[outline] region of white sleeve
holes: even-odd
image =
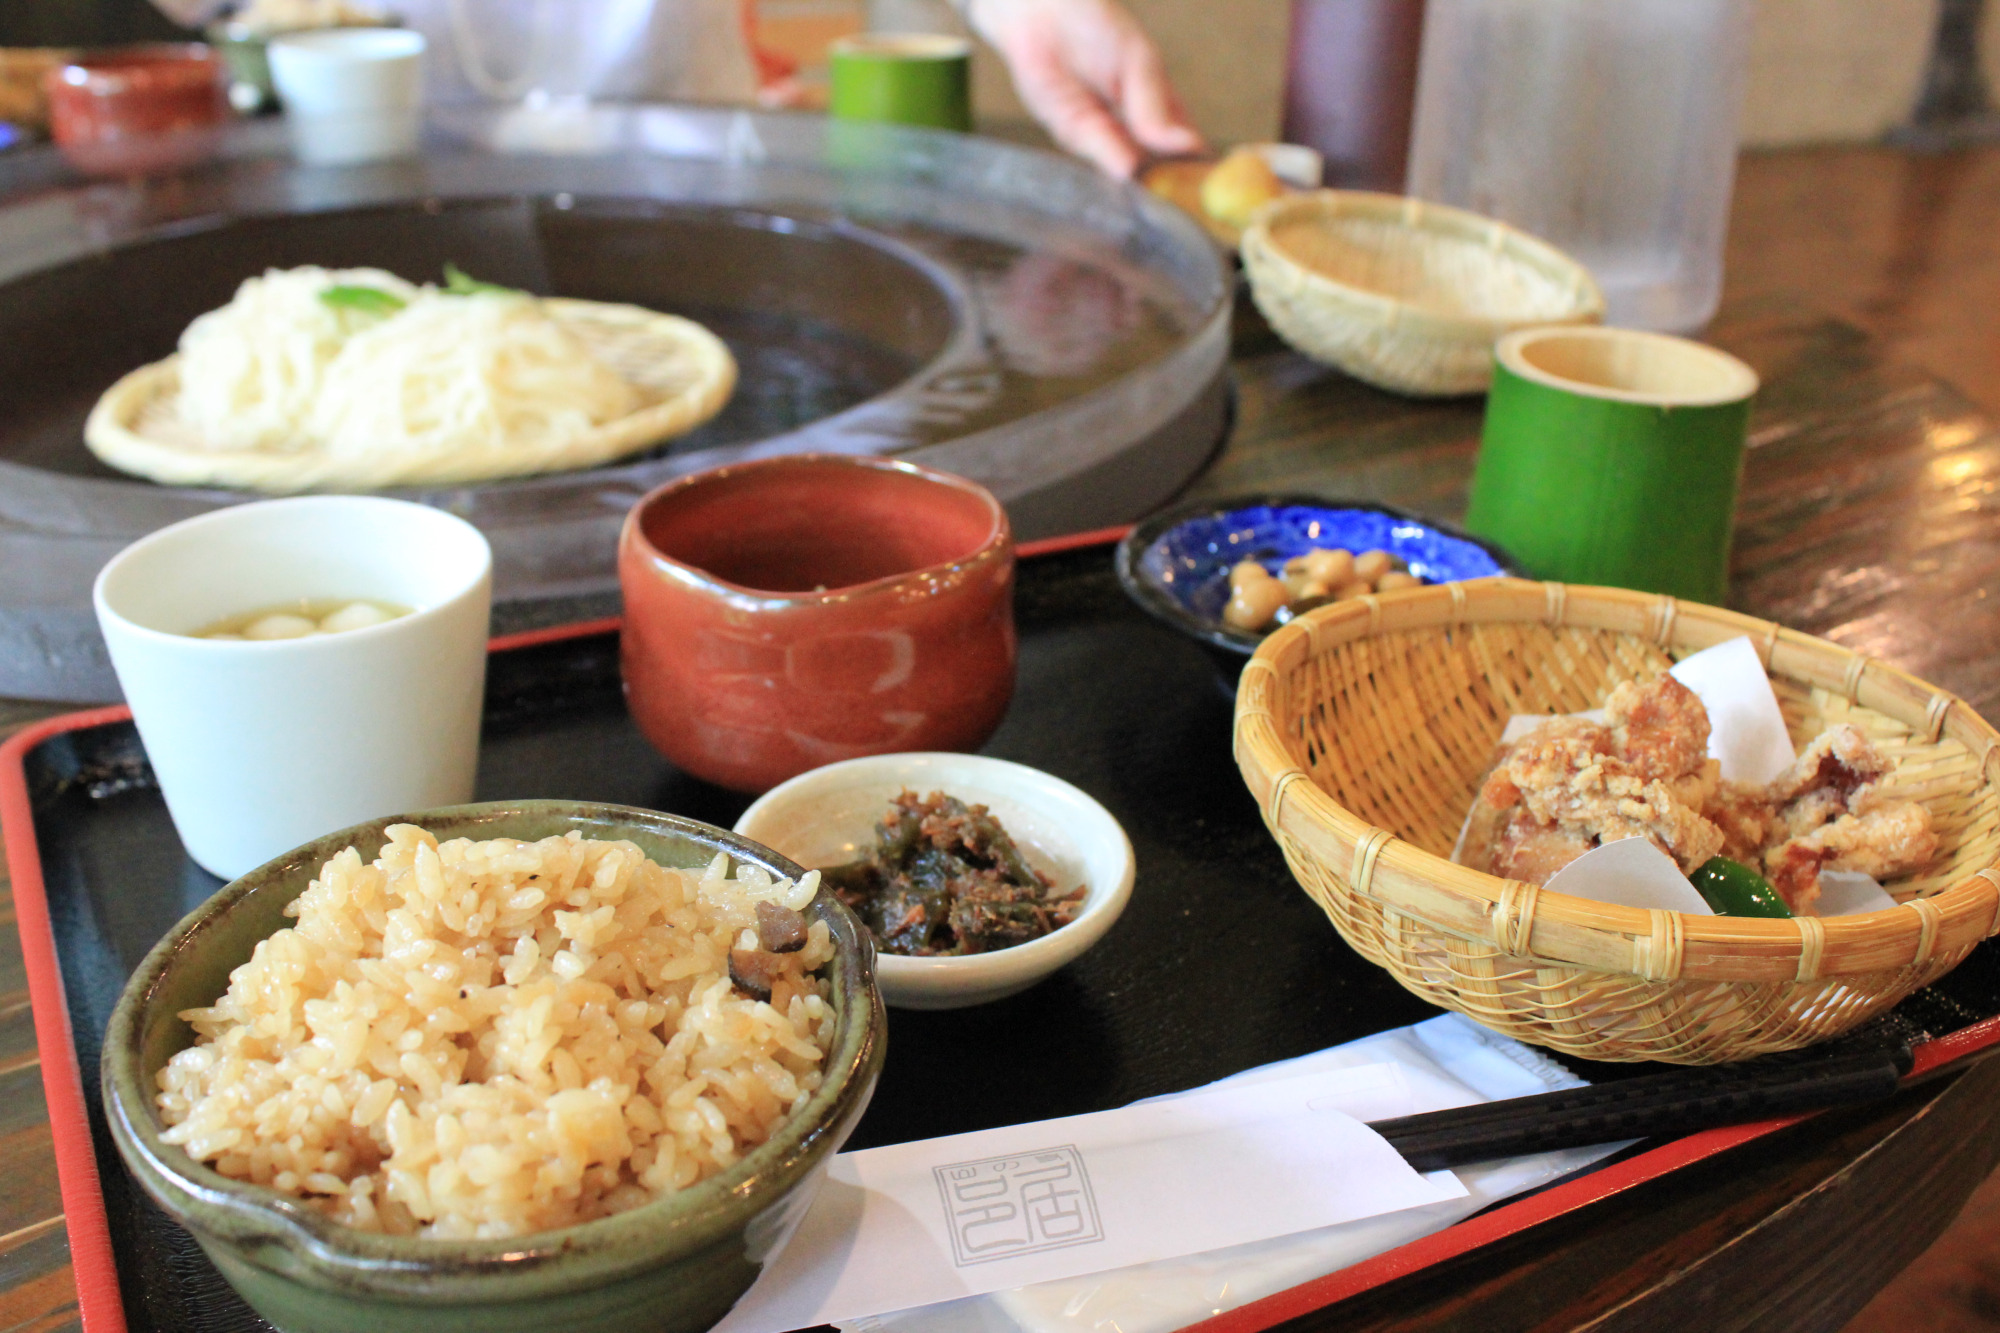
[[[185,27],[199,27],[217,16],[226,5],[227,0],[151,0],[155,7],[175,23]]]
[[[399,0],[398,9],[432,42],[426,75],[435,101],[516,100],[533,88],[554,96],[749,102],[757,90],[739,0]]]

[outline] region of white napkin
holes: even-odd
[[[1506,1197],[1550,1183],[1620,1149],[1620,1143],[1460,1167],[1455,1174],[1468,1192],[1461,1198],[1231,1248],[841,1323],[841,1328],[861,1333],[1167,1333],[1438,1231]],[[1410,1114],[1580,1086],[1583,1082],[1537,1051],[1450,1014],[1291,1060],[1248,1070],[1211,1087],[1253,1083],[1311,1072],[1393,1062],[1408,1089]]]
[[[898,1308],[929,1304],[1244,1244],[1465,1197],[1466,1191],[1449,1170],[1420,1174],[1357,1117],[1383,1118],[1410,1113],[1416,1103],[1398,1066],[1381,1062],[1354,1067],[1296,1070],[1271,1079],[1220,1084],[1109,1111],[841,1154],[794,1238],[720,1326],[721,1333],[773,1333]]]

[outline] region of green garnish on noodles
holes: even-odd
[[[404,309],[407,303],[404,299],[388,291],[363,285],[333,285],[320,292],[319,299],[330,307],[386,317]]]
[[[445,291],[453,295],[500,294],[525,295],[521,290],[474,279],[452,263],[445,263],[444,267]]]

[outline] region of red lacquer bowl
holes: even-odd
[[[218,56],[204,44],[141,44],[87,52],[45,76],[52,136],[77,169],[96,174],[146,174],[188,165],[213,153],[220,129],[230,117],[224,66]]]
[[[651,492],[628,516],[620,538],[619,569],[626,613],[621,649],[628,704],[641,731],[675,766],[738,791],[755,792],[829,762],[878,753],[977,749],[998,726],[1013,691],[1016,639],[1012,617],[1013,545],[1005,511],[990,493],[970,481],[888,459],[806,455],[756,461],[683,478]]]

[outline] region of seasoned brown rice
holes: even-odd
[[[288,912],[298,923],[262,941],[212,1008],[185,1010],[199,1043],[176,1054],[158,1076],[166,1139],[222,1173],[299,1195],[340,1222],[362,1229],[450,1238],[503,1237],[570,1225],[639,1205],[722,1170],[764,1140],[817,1088],[834,1021],[825,982],[811,974],[834,956],[826,924],[813,922],[804,949],[783,955],[767,1002],[737,991],[728,973],[731,948],[754,948],[757,902],[803,907],[817,886],[816,872],[794,884],[746,864],[730,879],[725,855],[699,873],[659,867],[630,842],[588,841],[575,832],[542,840],[444,841],[407,823],[388,828],[388,842],[370,866],[350,847],[331,858]]]

